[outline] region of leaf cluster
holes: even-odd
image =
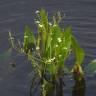
[[[63,31],[59,25],[59,23],[61,19],[61,17],[60,13],[53,17],[51,24],[48,19],[48,15],[46,11],[43,9],[41,9],[37,14],[37,18],[35,22],[37,26],[37,30],[38,30],[37,36],[35,35],[34,34],[31,29],[27,26],[25,26],[24,39],[23,43],[23,47],[21,51],[27,55],[29,60],[31,61],[33,66],[35,70],[38,74],[41,77],[39,78],[44,78],[43,82],[53,82],[61,76],[63,71],[64,71],[64,64],[66,60],[72,52],[73,52],[75,56],[75,60],[73,68],[71,72],[75,73],[79,73],[83,74],[83,72],[81,66],[82,63],[85,55],[83,50],[78,43],[76,39],[72,33],[72,29],[71,26],[67,26]],[[45,86],[46,87],[49,83],[46,83]],[[13,42],[11,40],[11,42],[13,46]],[[58,19],[58,20],[56,19],[57,17]],[[45,91],[44,95],[46,93]],[[9,35],[11,36],[10,33]]]

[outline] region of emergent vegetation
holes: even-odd
[[[40,96],[50,96],[50,94],[60,94],[56,96],[62,96],[61,92],[63,84],[63,82],[65,62],[68,58],[71,53],[74,53],[75,57],[75,61],[72,70],[69,70],[70,73],[73,73],[73,78],[74,76],[75,81],[81,81],[84,75],[81,66],[82,63],[85,55],[83,50],[78,43],[76,39],[73,35],[72,32],[72,28],[69,26],[63,29],[59,26],[59,21],[60,23],[61,17],[60,13],[59,11],[55,17],[54,15],[51,24],[48,19],[48,15],[46,11],[44,9],[40,9],[42,10],[36,12],[38,18],[36,18],[37,20],[35,21],[37,25],[38,32],[36,36],[27,25],[26,27],[25,25],[24,39],[22,49],[20,46],[19,51],[20,52],[22,52],[27,55],[29,61],[30,59],[33,69],[34,67],[34,72],[38,75],[34,75],[34,77],[39,76],[40,82],[41,88],[40,86],[41,92]],[[12,46],[15,48],[16,48],[15,44],[14,43],[14,38],[13,40],[10,31],[9,34]]]

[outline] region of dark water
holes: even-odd
[[[8,32],[10,31],[14,33],[16,38],[20,38],[22,41],[23,34],[23,30],[25,25],[27,24],[30,26],[32,26],[34,31],[36,31],[36,29],[34,25],[33,20],[35,17],[35,11],[42,7],[46,8],[50,16],[55,12],[57,11],[61,11],[63,15],[66,14],[66,19],[63,19],[61,26],[69,24],[72,25],[74,34],[77,38],[81,45],[84,49],[86,53],[86,57],[84,63],[85,70],[89,61],[96,58],[96,31],[96,0],[0,0],[0,96],[29,96],[29,91],[31,79],[30,79],[32,75],[31,72],[32,68],[30,63],[29,65],[24,56],[20,56],[14,52],[12,52],[12,56],[11,58],[9,52],[13,50],[10,49],[10,45],[8,39]],[[96,74],[89,76],[87,73],[86,75],[86,86],[85,95],[80,95],[83,96],[95,96],[96,94]],[[65,90],[64,92],[65,96],[72,96],[72,92],[73,80],[69,77],[65,79],[66,85]],[[16,68],[11,67],[11,63],[16,63]],[[5,51],[6,55],[7,53],[6,57],[2,55]]]

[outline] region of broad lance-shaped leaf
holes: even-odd
[[[51,54],[52,56],[51,51],[52,51],[51,48],[51,34],[50,34],[46,37],[48,37],[47,40],[46,45],[46,49],[45,54],[47,58],[51,58]]]
[[[89,76],[91,74],[92,75],[96,74],[96,59],[92,60],[88,65],[86,70],[86,74],[87,72]]]
[[[24,41],[24,50],[27,54],[28,50],[30,50],[30,52],[35,45],[36,44],[36,40],[34,35],[28,26],[25,26]]]
[[[52,50],[51,48],[53,54],[52,55],[58,56],[60,52],[59,51],[61,50],[57,49],[61,47],[59,46],[61,41],[62,31],[60,27],[58,26],[60,25],[53,25],[52,29],[51,30],[52,33],[51,38],[51,44],[52,48],[51,46]]]
[[[55,45],[56,43],[57,41],[58,43],[58,38],[61,38],[62,34],[62,31],[60,27],[58,26],[60,25],[53,25],[52,29],[51,27],[52,35],[52,44]]]
[[[43,24],[46,30],[46,32],[48,32],[48,28],[49,24],[48,23],[48,19],[47,12],[43,9],[41,9],[40,12],[40,23]]]
[[[50,57],[54,56],[55,53],[53,52],[57,52],[58,53],[58,51],[54,50],[57,48],[55,48],[57,44],[59,47],[58,42],[58,37],[60,40],[62,33],[61,29],[58,25],[54,25],[52,26],[51,27],[51,28],[47,37],[46,45],[46,49],[47,55],[46,53],[47,57],[48,57],[52,58]],[[59,54],[57,54],[57,55],[58,55]]]
[[[80,81],[84,79],[84,75],[81,65],[84,59],[85,55],[84,51],[83,50],[78,43],[74,36],[72,34],[72,48],[74,52],[76,61],[75,60],[75,64],[71,71],[73,74],[74,80],[76,81]]]
[[[38,35],[39,35],[38,39],[40,39],[39,43],[41,43],[41,44],[42,48],[41,46],[42,52],[43,54],[45,51],[46,39],[47,41],[46,37],[47,39],[46,35],[46,31],[45,28],[43,24],[41,25],[40,23],[38,27],[39,27],[39,31],[38,29],[39,33]],[[39,45],[40,47],[40,44]]]
[[[60,33],[62,33],[61,40],[61,42],[59,42],[58,52],[59,50],[58,58],[59,56],[58,60],[60,64],[59,64],[61,67],[62,69],[64,66],[64,62],[69,55],[70,54],[71,46],[71,31],[72,31],[71,27],[68,26],[65,30],[65,31]]]
[[[71,41],[72,29],[69,25],[68,27],[66,27],[63,33],[62,47],[62,54],[64,58],[63,57],[64,60],[69,56],[71,48]]]
[[[44,53],[46,49],[46,46],[47,38],[49,31],[49,25],[48,21],[47,12],[43,9],[41,9],[40,12],[39,16],[40,14],[40,22],[38,28],[39,26],[39,32],[41,35],[42,49],[43,54]]]
[[[82,64],[83,61],[85,56],[84,50],[82,49],[73,35],[72,36],[72,48],[75,54],[76,60],[76,64]]]

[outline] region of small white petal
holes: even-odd
[[[40,25],[38,26],[42,28],[44,26],[42,24],[38,24]]]
[[[51,60],[51,61],[55,60],[55,58],[54,56]]]
[[[37,50],[39,50],[41,48],[37,46],[36,49]]]
[[[38,14],[39,12],[39,10],[38,10],[34,13]]]
[[[51,59],[46,60],[46,63],[50,63],[55,60],[55,57],[54,57]]]
[[[50,59],[45,62],[51,63],[51,59]]]
[[[62,42],[61,38],[57,38],[57,39],[59,43]]]
[[[58,56],[61,57],[61,55]]]
[[[39,24],[40,22],[39,21],[35,21],[35,23]]]
[[[42,87],[43,88],[46,86],[43,84]]]
[[[50,26],[52,26],[52,23],[49,23]]]
[[[58,45],[55,45],[55,47],[58,47]]]

